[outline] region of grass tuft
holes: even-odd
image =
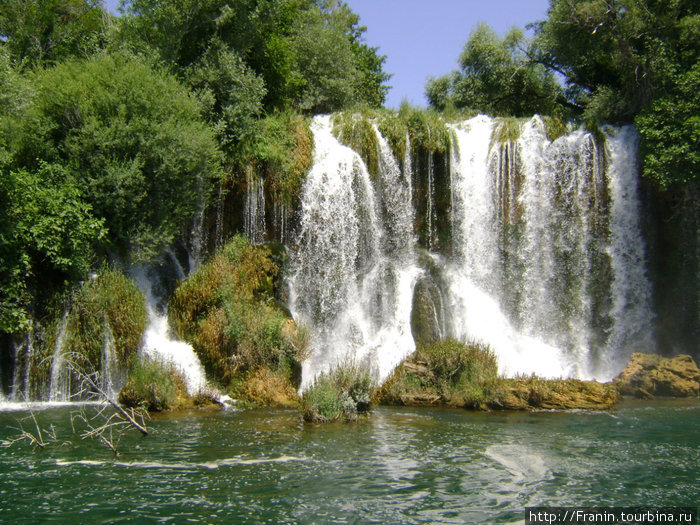
[[[302,408],[304,420],[308,422],[329,422],[338,420],[351,421],[356,420],[359,414],[368,412],[370,408],[373,383],[371,376],[368,370],[353,363],[348,363],[334,368],[316,378],[313,384],[302,396]]]

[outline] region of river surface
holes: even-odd
[[[685,401],[625,402],[612,412],[479,413],[445,409],[377,408],[369,418],[350,424],[311,425],[303,423],[297,411],[265,410],[176,413],[153,417],[148,437],[131,432],[120,439],[118,459],[102,444],[71,434],[70,415],[77,407],[34,408],[34,415],[43,428],[54,425],[60,442],[35,450],[22,442],[0,450],[0,523],[72,522],[85,523],[155,522],[262,523],[523,523],[525,506],[550,505],[589,506],[697,506],[699,501],[700,457],[700,399]],[[17,434],[17,421],[29,415],[26,410],[0,411],[0,441]],[[34,424],[26,419],[22,424],[28,431]]]

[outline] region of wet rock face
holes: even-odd
[[[656,396],[689,397],[700,395],[700,370],[691,356],[687,355],[681,355],[671,358],[665,358],[655,354],[633,353],[629,363],[619,376],[614,379],[614,383],[619,389],[621,394],[642,398],[650,398]]]
[[[416,343],[429,344],[439,341],[443,336],[442,324],[445,322],[442,318],[442,303],[439,289],[430,278],[423,277],[417,283],[414,289],[414,293],[411,314],[411,328],[413,337]]]

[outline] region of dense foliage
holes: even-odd
[[[265,86],[264,107],[268,110],[292,105],[304,111],[334,111],[355,103],[366,103],[377,106],[383,103],[386,91],[384,84],[388,77],[382,70],[384,58],[362,41],[363,27],[358,25],[359,19],[344,3],[334,0],[253,0],[242,2],[227,2],[223,0],[180,0],[176,2],[160,0],[131,0],[124,3],[124,36],[134,45],[152,49],[179,74],[198,76],[198,69],[220,70],[220,81],[234,80],[230,87],[235,87],[236,75],[226,78],[225,63],[212,63],[208,56],[219,54],[245,65],[238,75],[242,77],[250,73],[260,78]],[[250,92],[248,100],[253,101],[261,94],[259,90]],[[216,100],[218,104],[226,105],[226,101]],[[214,95],[225,93],[214,89]]]
[[[449,107],[466,108],[497,116],[528,116],[536,113],[551,114],[561,105],[563,97],[562,90],[551,72],[541,65],[530,61],[521,49],[524,38],[522,31],[513,28],[502,41],[488,25],[480,24],[472,32],[459,58],[460,69],[447,76],[429,79],[426,88],[426,94],[431,105],[442,110]]]
[[[45,297],[50,291],[66,282],[71,282],[83,276],[93,263],[93,244],[104,236],[103,221],[95,218],[90,205],[80,199],[81,193],[76,183],[68,179],[64,170],[60,166],[40,164],[35,172],[22,170],[7,172],[0,180],[0,285],[2,292],[0,302],[0,332],[12,333],[26,329],[35,310],[34,297]]]
[[[342,109],[359,104],[381,106],[386,95],[384,57],[364,42],[359,19],[343,2],[332,0],[256,0],[232,2],[221,0],[136,0],[122,2],[122,16],[113,17],[95,0],[31,0],[0,3],[0,162],[3,207],[0,213],[0,332],[16,333],[27,329],[30,319],[45,315],[45,298],[58,297],[103,260],[115,257],[150,260],[175,241],[220,189],[220,179],[242,187],[251,167],[264,176],[266,188],[284,205],[293,206],[311,157],[311,136],[303,114]]]
[[[85,56],[99,47],[103,38],[109,16],[103,11],[100,0],[24,0],[20,1],[4,1],[0,3],[0,40],[16,62],[29,64],[52,63],[71,56]]]
[[[700,97],[698,93],[698,61],[700,50],[700,6],[691,0],[674,0],[663,2],[652,0],[551,0],[547,19],[530,25],[535,33],[534,39],[527,41],[520,30],[512,30],[502,41],[485,25],[479,25],[471,34],[460,57],[460,71],[427,82],[426,93],[431,105],[437,108],[466,107],[493,114],[523,116],[534,113],[575,117],[587,122],[635,122],[642,137],[643,173],[661,188],[692,182],[697,183],[700,164],[697,151],[700,134]],[[559,75],[566,88],[564,94],[552,75],[553,71]]]
[[[290,385],[298,380],[299,364],[305,356],[306,334],[275,304],[273,291],[279,268],[272,258],[269,248],[252,246],[241,236],[236,236],[207,263],[177,288],[169,304],[169,318],[178,335],[191,344],[208,372],[224,387],[239,388],[238,394],[251,398],[250,386],[244,383],[250,379],[259,383],[262,377],[260,368],[279,375]],[[280,378],[268,377],[271,382]],[[290,387],[293,396],[294,389]]]

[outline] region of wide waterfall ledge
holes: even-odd
[[[633,351],[653,351],[651,287],[646,274],[645,248],[641,232],[636,133],[632,127],[605,128],[603,140],[580,128],[551,141],[542,120],[539,116],[518,123],[517,138],[499,139],[505,121],[482,115],[448,126],[451,146],[443,165],[407,140],[407,153],[400,163],[374,121],[378,165],[372,174],[360,154],[344,144],[343,137],[334,133],[332,116],[315,116],[311,127],[314,139],[313,164],[303,186],[297,239],[292,251],[289,284],[290,309],[296,321],[311,329],[311,354],[303,366],[302,390],[319,374],[349,362],[368,367],[380,383],[416,346],[415,305],[422,300],[433,317],[432,337],[484,343],[496,353],[501,373],[608,380],[621,371]],[[435,224],[442,216],[449,228],[450,245],[434,252]],[[449,203],[437,201],[435,185],[447,187]],[[415,224],[427,224],[428,242],[420,242]]]

